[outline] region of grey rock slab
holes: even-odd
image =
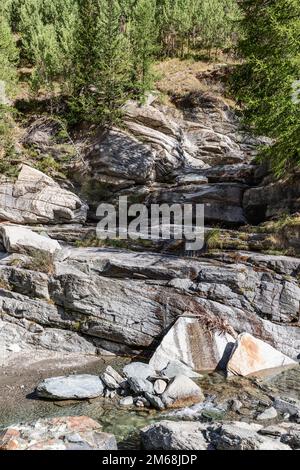
[[[146,398],[150,404],[151,405],[156,409],[160,411],[164,410],[165,409],[165,405],[160,397],[146,392],[145,395]]]
[[[276,397],[273,403],[273,407],[279,412],[284,414],[287,413],[292,416],[300,414],[300,400],[292,399],[290,398]]]
[[[152,180],[156,153],[149,146],[142,143],[137,139],[118,129],[112,129],[103,135],[99,140],[89,151],[85,158],[88,161],[91,172],[91,176],[94,181],[103,175],[131,181],[131,184],[135,182],[141,183]],[[85,175],[85,180],[88,178]]]
[[[300,449],[300,425],[293,422],[282,422],[277,424],[268,426],[260,430],[259,433],[266,436],[270,436],[274,438],[278,438],[283,443],[289,446],[293,449]]]
[[[120,387],[124,384],[125,384],[125,379],[116,371],[110,366],[107,366],[105,370],[100,376],[100,377],[107,387],[114,389],[116,389]]]
[[[152,366],[145,363],[139,362],[133,362],[129,364],[128,364],[123,368],[123,372],[126,377],[129,378],[137,378],[146,380],[147,378],[155,375],[155,371]]]
[[[290,176],[276,180],[271,180],[267,178],[260,186],[248,189],[244,194],[243,201],[244,209],[250,222],[256,224],[273,217],[277,218],[280,214],[285,215],[291,213],[295,213],[300,211],[299,197],[300,193],[299,173],[296,169]]]
[[[137,394],[148,392],[148,393],[152,393],[153,391],[153,384],[149,381],[140,377],[129,377],[128,380],[129,385],[132,391]]]
[[[104,383],[109,389],[118,389],[120,386],[116,380],[109,374],[107,372],[103,372],[100,376],[101,379]]]
[[[42,381],[36,388],[36,392],[39,397],[55,400],[82,399],[95,398],[103,395],[104,388],[103,384],[99,377],[94,375],[83,374],[81,375],[73,375],[49,378]]]
[[[183,363],[182,362],[173,360],[169,362],[165,368],[161,370],[161,374],[171,379],[178,375],[184,375],[191,378],[199,378],[202,376],[201,375],[194,371],[189,367]]]
[[[258,425],[241,422],[231,422],[233,423],[224,424],[218,429],[217,427],[216,433],[212,433],[212,439],[217,450],[258,450],[264,441],[264,437],[257,434],[257,432],[263,427]]]

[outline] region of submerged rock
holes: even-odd
[[[48,419],[43,419],[33,422],[18,424],[7,428],[0,432],[0,450],[117,450],[117,444],[114,435],[101,432],[101,427],[99,423],[88,417],[84,416],[73,416],[71,417],[60,417]]]
[[[128,396],[123,398],[119,402],[121,406],[132,406],[134,403],[133,397],[132,396]]]
[[[171,408],[181,407],[191,405],[195,403],[201,402],[205,399],[202,391],[200,387],[194,383],[191,379],[187,377],[182,375],[178,375],[170,382],[167,388],[161,397],[162,400],[166,407]]]
[[[83,399],[99,397],[103,394],[104,388],[102,381],[98,376],[94,375],[83,374],[81,375],[73,375],[49,378],[42,381],[36,388],[36,392],[39,397],[55,400],[72,399]]]
[[[262,340],[258,339],[247,333],[242,333],[237,340],[230,358],[227,365],[227,371],[232,374],[245,376],[269,369],[288,366],[296,366],[297,363]]]

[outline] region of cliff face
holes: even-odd
[[[253,137],[243,129],[235,111],[224,99],[209,92],[192,91],[176,100],[172,106],[161,105],[153,95],[144,106],[131,101],[126,105],[122,129],[116,128],[104,133],[100,131],[76,142],[79,157],[66,164],[69,179],[59,183],[24,164],[15,182],[3,177],[0,183],[0,205],[2,252],[0,262],[0,341],[1,357],[5,360],[15,352],[46,350],[94,354],[106,350],[120,354],[139,352],[149,354],[177,318],[187,313],[202,318],[208,317],[224,321],[237,333],[248,332],[266,341],[294,359],[299,354],[300,340],[299,320],[300,290],[299,284],[300,258],[285,255],[299,252],[299,225],[295,216],[280,224],[269,220],[280,215],[293,214],[299,210],[300,192],[299,179],[297,174],[280,181],[274,181],[254,162],[259,146],[268,141]],[[95,238],[96,206],[102,202],[116,202],[119,195],[127,195],[130,202],[157,203],[201,203],[205,204],[206,247],[191,259],[178,242],[116,242],[114,247],[100,245]],[[50,155],[59,162],[65,162],[65,150],[55,139],[55,128],[38,119],[27,131],[22,142],[40,154]],[[43,238],[36,247],[29,243],[20,225],[28,227]],[[50,257],[46,236],[60,241],[60,245]],[[14,224],[14,244],[4,229],[8,223]]]

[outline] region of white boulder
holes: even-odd
[[[197,318],[187,317],[180,317],[164,337],[162,341],[151,358],[149,363],[155,370],[160,371],[166,368],[169,364],[170,360],[179,362],[192,370],[199,371],[212,370],[225,367],[233,345],[235,341],[234,337],[225,331],[210,331],[201,324],[201,320]]]
[[[20,253],[31,254],[38,251],[38,252],[47,253],[52,255],[57,252],[61,249],[60,245],[57,241],[41,235],[27,228],[21,226],[11,225],[0,225],[0,239],[3,245],[7,252],[12,253]]]
[[[227,365],[227,371],[229,374],[247,376],[265,370],[289,366],[297,366],[296,362],[277,350],[267,343],[254,337],[250,334],[246,333],[242,333],[238,337]]]

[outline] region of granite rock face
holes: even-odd
[[[64,351],[68,348],[95,354],[102,348],[118,354],[146,353],[159,363],[156,367],[164,369],[169,366],[166,356],[171,353],[178,367],[209,370],[218,367],[230,349],[234,334],[248,333],[264,341],[289,357],[297,359],[300,347],[299,313],[300,309],[299,258],[221,250],[210,258],[175,256],[101,248],[78,248],[62,247],[50,272],[13,253],[0,255],[0,306],[5,336],[0,339],[0,346],[9,354],[7,347],[11,338],[22,349],[38,347]],[[199,91],[174,101],[175,107],[161,106],[153,96],[143,106],[131,101],[124,107],[124,127],[96,134],[84,146],[84,169],[78,161],[72,171],[78,192],[85,195],[94,208],[101,202],[114,202],[121,195],[127,195],[130,202],[204,203],[206,210],[206,221],[216,223],[232,232],[231,226],[246,224],[257,206],[253,195],[257,190],[262,198],[262,178],[253,160],[257,153],[257,146],[267,141],[255,138],[244,131],[234,110],[220,98]],[[49,237],[69,244],[95,237],[95,226],[82,226],[86,218],[87,207],[76,195],[62,188],[50,178],[24,164],[16,182],[0,180],[0,220],[23,224],[43,224]],[[31,128],[27,136],[27,145],[50,146],[55,130],[42,124]],[[186,341],[190,330],[197,342]],[[67,338],[71,341],[59,344],[58,338]],[[274,205],[268,195],[266,204]],[[291,195],[290,201],[297,201],[296,195]],[[263,184],[272,185],[266,177]],[[183,325],[180,333],[176,322]],[[177,338],[181,344],[176,348]]]
[[[112,434],[102,433],[100,424],[90,418],[85,416],[74,416],[70,417],[60,417],[48,419],[41,419],[35,422],[24,423],[15,425],[5,429],[0,432],[0,449],[3,450],[96,450],[117,450],[117,446],[115,438]]]
[[[188,320],[179,320],[186,323],[186,328],[193,328],[201,344],[214,353],[214,359],[203,355],[203,360],[193,357],[191,353],[179,351],[176,359],[185,364],[186,359],[196,361],[192,367],[208,369],[214,368],[231,341],[226,335],[215,332],[212,336],[205,335],[200,327],[212,325],[224,328],[229,334],[233,330],[238,334],[246,332],[266,342],[291,358],[296,358],[299,353],[300,331],[295,325],[299,318],[299,288],[296,278],[278,273],[272,270],[240,263],[228,264],[212,260],[189,259],[172,256],[128,252],[110,249],[84,248],[62,250],[55,264],[53,274],[47,274],[9,265],[14,255],[4,255],[0,261],[0,277],[2,284],[0,295],[0,306],[4,320],[14,324],[22,321],[35,323],[46,329],[64,329],[79,334],[98,347],[115,352],[124,353],[145,350],[151,345],[156,347],[167,329],[173,326],[179,316],[196,317],[191,327]]]
[[[51,178],[39,171],[35,169],[23,164],[16,181],[12,182],[8,180],[0,182],[0,220],[7,221],[18,224],[33,224],[44,223],[49,224],[83,222],[86,220],[87,206],[74,194],[67,190],[63,189]]]

